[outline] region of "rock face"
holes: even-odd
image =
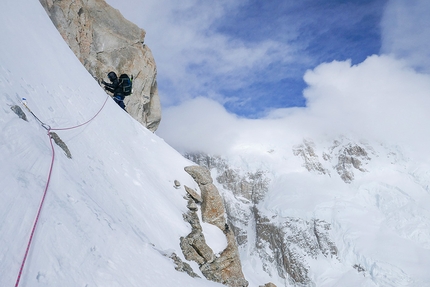
[[[191,267],[188,263],[183,262],[175,253],[172,253],[170,257],[174,262],[175,264],[175,268],[177,271],[187,273],[190,277],[197,278],[201,278],[195,273],[194,273]]]
[[[218,175],[216,179],[222,186],[226,190],[230,190],[236,198],[224,200],[227,216],[234,233],[240,247],[248,243],[248,235],[247,230],[254,217],[251,211],[253,205],[257,204],[264,196],[267,193],[269,181],[265,176],[264,171],[249,172],[242,174],[230,167],[224,160],[219,157],[215,157],[203,154],[187,154],[185,157],[200,165],[210,169],[216,169]]]
[[[201,271],[207,279],[224,284],[231,287],[247,287],[248,283],[243,274],[237,245],[235,236],[225,219],[225,211],[223,201],[217,189],[213,183],[209,170],[203,167],[197,166],[185,167],[185,169],[194,179],[199,186],[201,193],[201,200],[192,189],[186,188],[189,195],[189,201],[188,206],[190,210],[183,218],[192,226],[192,232],[186,237],[181,239],[181,248],[186,259],[197,262]],[[215,255],[212,250],[206,243],[197,213],[197,209],[195,209],[193,204],[201,202],[202,221],[215,225],[223,231],[227,240],[227,246],[219,255]]]
[[[133,76],[133,94],[125,99],[128,113],[150,130],[155,132],[161,119],[161,107],[158,93],[156,77],[157,72],[156,65],[150,50],[144,43],[145,31],[125,19],[118,11],[107,4],[102,0],[39,0],[66,42],[92,76],[98,79],[105,78],[109,71],[115,71],[118,75],[125,73]]]
[[[321,174],[329,174],[330,176],[330,172],[325,168],[323,166],[319,161],[318,155],[314,152],[315,146],[313,142],[309,140],[304,140],[302,144],[294,146],[293,148],[293,152],[295,156],[299,156],[303,159],[304,163],[303,166],[309,171],[315,171]]]
[[[331,258],[336,258],[338,252],[336,246],[330,238],[329,232],[331,228],[327,222],[316,219],[310,221],[298,218],[288,217],[280,222],[263,216],[254,208],[254,212],[257,232],[256,245],[258,253],[264,261],[263,267],[270,275],[270,270],[277,269],[278,276],[288,280],[292,285],[299,286],[312,286],[313,282],[309,276],[310,267],[307,264],[306,256],[316,259],[321,255]]]
[[[193,178],[199,186],[201,192],[202,202],[201,207],[202,217],[203,221],[214,225],[218,227],[223,231],[226,223],[225,218],[225,210],[223,200],[214,184],[211,176],[209,170],[203,167],[197,166],[192,166],[184,168]]]
[[[189,195],[196,203],[202,203],[202,199],[200,195],[194,190],[186,186],[185,187],[184,185],[185,189]]]
[[[330,237],[331,225],[320,219],[305,220],[300,218],[272,216],[270,218],[260,212],[258,204],[268,191],[269,181],[266,177],[265,172],[260,170],[244,173],[231,168],[222,158],[201,154],[187,154],[187,158],[210,169],[215,169],[218,175],[216,179],[218,183],[222,185],[225,191],[230,191],[223,194],[227,217],[231,227],[236,235],[239,246],[251,249],[261,260],[263,269],[272,277],[279,277],[292,286],[314,286],[310,273],[310,266],[306,261],[310,258],[316,258],[322,256],[326,258],[337,260],[337,249],[333,241]],[[314,151],[312,142],[308,142],[295,148],[295,154],[306,158],[305,164],[308,164],[309,170],[322,174],[330,174],[325,169],[322,164],[318,164],[318,156]],[[201,181],[209,183],[208,174]],[[274,286],[272,282],[263,286]]]
[[[367,152],[365,148],[359,145],[350,143],[345,146],[340,146],[339,142],[335,141],[333,148],[338,150],[336,155],[337,159],[337,163],[334,167],[342,179],[347,183],[351,183],[354,179],[354,169],[362,172],[366,172],[366,169],[364,169],[363,164],[366,164],[370,159]]]
[[[181,242],[180,245],[186,259],[188,260],[197,262],[201,267],[203,264],[214,262],[215,256],[212,250],[206,243],[202,230],[198,216],[195,210],[191,210],[191,211],[184,215],[184,220],[191,224],[192,232],[184,238],[181,238]]]
[[[363,166],[371,160],[364,144],[358,144],[350,142],[346,142],[345,138],[340,140],[335,140],[332,145],[324,150],[322,154],[322,158],[325,162],[321,162],[319,157],[315,151],[315,144],[310,140],[304,140],[302,144],[297,145],[293,147],[293,151],[294,155],[299,156],[303,159],[303,165],[307,170],[330,176],[331,175],[329,169],[335,170],[343,181],[346,183],[350,183],[355,179],[355,171],[366,172],[366,170]]]

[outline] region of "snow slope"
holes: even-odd
[[[184,273],[176,272],[172,260],[162,254],[176,252],[180,257],[179,238],[190,233],[190,226],[181,219],[186,209],[185,190],[172,188],[175,179],[191,187],[196,187],[191,177],[182,168],[192,164],[154,134],[148,131],[119,108],[112,100],[108,99],[106,106],[96,118],[86,126],[73,130],[56,132],[71,150],[72,159],[67,158],[63,151],[55,145],[56,155],[51,182],[30,252],[21,279],[20,286],[223,286],[203,279],[193,279]],[[91,118],[101,107],[106,97],[105,93],[90,76],[62,39],[37,0],[7,0],[2,3],[0,18],[3,39],[0,48],[0,130],[0,199],[0,286],[14,286],[47,178],[51,159],[51,149],[45,129],[26,111],[28,122],[18,118],[9,107],[20,103],[20,98],[25,97],[30,108],[42,121],[54,128],[67,127],[82,123]]]

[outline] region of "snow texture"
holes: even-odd
[[[174,179],[196,189],[193,179],[184,171],[184,167],[192,164],[158,137],[146,129],[118,107],[113,100],[109,99],[106,106],[94,120],[80,128],[57,132],[73,154],[70,160],[59,147],[54,145],[56,153],[51,183],[19,286],[223,286],[203,279],[195,279],[176,271],[172,260],[167,257],[174,251],[185,261],[179,246],[179,238],[188,234],[191,229],[181,217],[186,210],[185,189],[174,189]],[[11,286],[15,284],[36,214],[45,186],[51,159],[51,150],[46,131],[39,123],[21,104],[21,99],[26,97],[28,106],[39,119],[53,128],[70,127],[87,121],[100,109],[107,96],[81,64],[60,36],[38,1],[3,1],[0,16],[3,40],[0,49],[0,163],[0,286]],[[27,116],[28,122],[19,118],[10,108],[19,104]],[[212,231],[208,229],[206,233],[210,236]]]

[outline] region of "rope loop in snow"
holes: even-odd
[[[36,229],[46,196],[49,186],[54,165],[55,151],[54,147],[50,133],[51,130],[68,130],[80,127],[87,124],[97,117],[104,107],[109,97],[108,95],[102,106],[96,114],[90,119],[82,124],[66,128],[52,128],[48,125],[41,121],[30,109],[27,105],[25,98],[22,98],[22,103],[27,110],[28,110],[47,132],[51,148],[52,154],[51,158],[51,162],[45,187],[43,194],[32,229],[30,235],[27,245],[24,257],[22,261],[15,285],[15,287],[18,287],[19,285],[22,274],[27,258]]]

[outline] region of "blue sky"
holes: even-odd
[[[269,67],[251,72],[259,79],[238,90],[232,89],[222,90],[223,94],[230,98],[240,94],[240,99],[234,102],[227,102],[225,106],[230,111],[242,116],[253,117],[260,115],[268,109],[296,106],[302,106],[306,104],[302,93],[306,85],[303,78],[305,71],[327,61],[351,59],[354,65],[365,60],[367,56],[379,53],[381,46],[381,33],[380,22],[386,0],[366,1],[340,1],[336,0],[322,1],[315,0],[295,1],[254,1],[247,2],[238,9],[231,11],[215,23],[216,31],[245,42],[256,43],[270,39],[289,44],[294,48],[294,59],[288,63],[272,63]],[[278,73],[279,77],[272,80],[264,76],[273,73]],[[248,97],[252,99],[244,103],[240,100]]]
[[[179,104],[185,100],[201,96],[212,98],[219,102],[230,112],[242,117],[257,118],[264,116],[272,109],[307,105],[302,93],[306,85],[303,79],[304,72],[324,62],[351,59],[353,64],[360,63],[368,56],[379,53],[381,48],[381,20],[387,0],[306,0],[296,1],[274,0],[260,1],[256,0],[212,1],[197,1],[187,0],[178,2],[163,0],[158,4],[151,1],[125,0],[126,5],[121,5],[125,1],[109,0],[108,3],[121,10],[125,16],[147,30],[146,42],[153,51],[159,70],[158,78],[162,104],[166,107]],[[231,57],[237,54],[241,55],[237,58]]]

